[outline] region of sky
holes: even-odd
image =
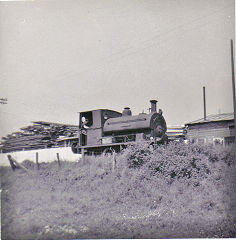
[[[134,115],[147,110],[150,106],[149,99],[158,99],[157,109],[161,108],[168,125],[180,125],[203,117],[203,104],[202,87],[206,86],[206,95],[207,115],[221,113],[233,112],[232,82],[231,73],[230,40],[235,38],[235,4],[233,0],[84,0],[64,1],[0,1],[0,98],[8,98],[8,104],[0,104],[0,137],[18,130],[22,127],[30,125],[32,121],[46,121],[71,124],[78,124],[78,112],[94,109],[110,109],[119,111],[128,106]]]

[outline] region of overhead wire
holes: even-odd
[[[193,29],[191,25],[194,23],[199,22],[199,20],[205,19],[210,17],[218,13],[223,11],[228,8],[232,7],[232,5],[229,5],[225,7],[212,12],[212,13],[193,19],[195,20],[190,21],[186,24],[181,24],[169,30],[163,34],[157,34],[150,38],[145,40],[141,41],[140,42],[141,47],[138,47],[138,49],[129,53],[126,53],[130,50],[134,50],[134,47],[132,46],[113,54],[112,54],[107,58],[101,58],[99,61],[100,64],[97,65],[97,67],[93,67],[93,71],[100,69],[100,67],[104,65],[105,64],[113,62],[121,59],[127,56],[135,54],[138,52],[141,52],[141,50],[146,49],[159,44],[157,43],[153,43],[153,40],[159,39],[164,36],[174,32],[175,31],[184,27],[189,26]],[[83,70],[78,72],[79,71],[74,70],[58,75],[59,78],[63,79],[66,77],[68,81],[69,76],[70,77],[72,78],[86,72],[91,71],[90,67]],[[176,33],[179,34],[184,34],[184,32],[180,33]],[[115,59],[112,58],[115,57]]]
[[[207,19],[214,15],[219,13],[233,6],[229,5],[225,7],[212,12],[213,13],[196,18],[186,24],[179,24],[179,25],[172,28],[163,34],[159,33],[148,39],[140,41],[141,45],[141,46],[136,49],[132,46],[123,50],[119,51],[116,53],[112,54],[107,58],[102,58],[99,60],[99,64],[91,70],[91,68],[89,67],[81,71],[73,70],[71,70],[65,73],[61,73],[51,78],[56,78],[59,82],[65,80],[69,81],[82,74],[90,71],[91,72],[101,71],[105,64],[111,64],[124,58],[125,57],[136,54],[142,54],[142,51],[150,48],[159,46],[164,42],[165,43],[171,38],[169,37],[173,38],[173,36],[180,35],[182,36],[187,33],[183,31],[179,32],[175,32],[181,29],[191,27],[189,30],[191,31],[197,28],[199,28],[205,26],[205,23],[204,23],[200,25],[195,25],[195,27],[192,26],[193,22],[198,24],[202,19]],[[51,100],[53,100],[50,96],[44,95],[44,99],[45,97],[52,102]],[[153,42],[153,40],[161,39],[162,38],[162,42]],[[77,100],[77,98],[70,94],[70,98],[73,98]],[[171,36],[169,35],[172,34]]]
[[[153,42],[153,41],[158,39],[163,38],[164,42],[165,42],[169,39],[169,35],[172,34],[177,35],[181,34],[182,36],[185,32],[176,32],[177,30],[191,26],[191,30],[204,26],[205,24],[198,25],[194,27],[192,25],[193,23],[197,23],[203,19],[206,19],[212,16],[221,12],[230,7],[233,5],[229,5],[225,7],[212,12],[212,13],[194,19],[186,24],[179,24],[179,25],[172,28],[166,32],[162,34],[160,32],[162,31],[160,31],[152,37],[145,40],[140,41],[141,46],[136,49],[132,46],[129,47],[121,50],[113,54],[112,54],[107,58],[101,58],[97,67],[93,67],[93,71],[98,71],[102,69],[102,67],[106,64],[110,64],[120,60],[125,57],[135,54],[140,53],[144,50],[145,50],[154,46],[158,46],[163,43],[157,42]],[[66,78],[67,80],[76,77],[81,74],[86,72],[91,71],[90,67],[81,71],[71,70],[65,73],[61,73],[51,77],[59,80],[57,81],[63,80]],[[51,96],[44,95],[44,100],[46,97],[47,105],[49,100],[51,103],[51,108],[54,108],[55,104],[57,104],[51,97]],[[27,104],[22,102],[20,103],[26,106],[26,107],[30,107],[30,111],[38,111],[38,108],[40,105],[33,109]],[[71,96],[70,94],[70,98],[71,98],[78,99],[72,95]],[[43,109],[46,106],[42,106]]]

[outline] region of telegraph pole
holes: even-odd
[[[233,41],[231,38],[231,60],[232,76],[232,81],[233,95],[233,99],[234,115],[234,124],[235,140],[235,144],[236,142],[236,104],[235,89],[235,81],[234,66],[234,60],[233,45]]]
[[[205,89],[205,85],[203,88],[203,101],[204,115],[204,120],[206,120],[206,102]]]

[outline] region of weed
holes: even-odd
[[[140,145],[130,146],[117,156],[116,170],[112,170],[112,156],[89,157],[87,163],[67,162],[61,162],[61,169],[56,162],[40,164],[39,171],[34,163],[28,161],[23,164],[32,170],[30,175],[20,170],[14,172],[9,168],[5,167],[1,168],[2,208],[2,239],[56,239],[60,237],[67,238],[150,238],[221,237],[235,237],[236,229],[236,198],[234,189],[236,185],[235,158],[229,149],[218,147],[178,143],[173,142],[167,145],[159,146],[155,149],[151,149],[146,145]]]

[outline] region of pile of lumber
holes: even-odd
[[[16,151],[27,150],[40,149],[44,148],[57,147],[60,145],[60,141],[57,139],[66,138],[76,138],[78,135],[78,126],[74,125],[69,125],[65,124],[55,123],[39,121],[40,122],[33,122],[33,125],[21,128],[20,131],[9,134],[5,137],[3,137],[0,146],[2,152],[4,153]]]
[[[182,125],[178,126],[167,126],[167,130],[166,135],[167,133],[168,138],[170,141],[181,140],[181,139],[184,140],[185,138],[185,131],[186,131],[184,126]]]

